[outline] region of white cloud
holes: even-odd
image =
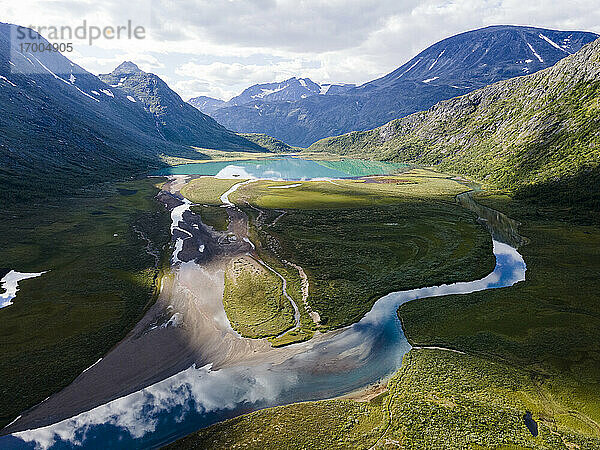
[[[77,53],[67,55],[93,73],[106,72],[124,60],[129,59],[171,81],[183,98],[201,94],[227,98],[257,82],[280,81],[291,76],[307,76],[318,82],[365,82],[394,70],[421,50],[443,38],[468,30],[496,24],[511,24],[600,32],[600,11],[595,0],[544,0],[533,2],[518,0],[411,0],[400,2],[396,0],[369,1],[363,0],[198,0],[187,1],[157,0],[125,3],[115,0],[101,2],[57,0],[51,3],[39,1],[11,2],[4,11],[3,20],[20,24],[79,24],[84,18],[99,25],[118,25],[129,21],[148,27],[147,38],[143,40],[99,40],[92,47],[76,42]]]

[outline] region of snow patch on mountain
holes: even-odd
[[[445,50],[445,48],[438,56],[435,60],[430,66],[428,70],[431,70],[435,65],[438,61],[440,57],[444,54]]]
[[[413,68],[420,62],[421,62],[422,58],[420,58],[407,69],[398,76],[398,78],[400,78],[408,72]]]
[[[539,37],[547,42],[551,45],[559,50],[564,52],[570,54],[570,53],[561,47],[553,41],[544,35],[540,33],[539,36]]]
[[[262,93],[256,94],[251,96],[251,98],[263,98],[268,95],[281,91],[289,86],[287,84],[274,89],[269,89],[261,88]]]
[[[5,77],[1,75],[0,74],[0,79],[8,83],[14,87],[17,87],[16,84],[15,84],[9,80]]]
[[[61,81],[68,85],[70,85],[74,87],[81,93],[87,97],[97,102],[99,102],[100,101],[87,93],[83,91],[68,81],[60,77],[53,72],[46,66],[37,58],[35,56],[31,55],[40,65],[56,79]],[[27,58],[30,62],[29,58]]]
[[[527,44],[530,49],[536,57],[542,64],[544,61],[541,56],[537,53],[529,42],[527,42]]]

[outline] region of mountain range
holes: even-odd
[[[356,86],[352,84],[318,84],[307,78],[300,78],[292,77],[282,82],[276,83],[265,83],[257,84],[245,89],[242,93],[226,102],[222,100],[204,96],[195,97],[190,99],[189,103],[203,112],[209,115],[215,113],[218,109],[239,106],[259,107],[266,102],[293,102],[316,95],[329,95],[340,94]]]
[[[319,85],[306,78],[293,78],[284,82],[254,85],[227,103],[204,96],[189,101],[228,128],[238,132],[266,133],[291,145],[305,147],[322,138],[352,131],[368,130],[390,121],[428,108],[440,101],[465,94],[479,88],[498,81],[533,73],[551,66],[561,59],[576,52],[584,45],[596,39],[598,35],[588,32],[551,30],[531,27],[511,26],[492,26],[449,37],[429,47],[389,74],[359,86],[331,86]]]
[[[74,63],[58,52],[22,52],[15,37],[16,25],[0,24],[0,161],[0,204],[14,203],[34,197],[53,195],[95,182],[142,172],[162,165],[161,156],[184,156],[202,158],[203,154],[190,147],[261,151],[265,150],[222,126],[185,102],[155,75],[145,74],[130,63],[123,64],[110,76],[104,76],[110,83],[116,76],[124,79],[111,86]],[[36,33],[39,43],[47,44],[46,40]],[[55,182],[47,183],[51,177]]]
[[[427,165],[438,165],[444,170],[468,175],[491,186],[511,190],[518,196],[535,198],[547,203],[552,202],[600,210],[600,81],[600,38],[563,59],[553,66],[531,75],[498,82],[453,99],[440,102],[428,110],[394,120],[376,129],[323,139],[309,147],[310,151],[369,157],[384,160],[412,162]]]

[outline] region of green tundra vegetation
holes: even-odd
[[[227,231],[229,221],[226,209],[217,206],[205,205],[194,205],[189,208],[194,213],[199,214],[203,223],[211,227],[217,231]]]
[[[399,311],[409,340],[417,344],[445,345],[506,363],[526,371],[557,405],[547,414],[547,418],[560,424],[564,422],[584,432],[600,436],[600,277],[600,230],[598,225],[583,225],[564,220],[570,212],[547,208],[530,208],[501,195],[482,194],[477,197],[482,203],[502,209],[523,223],[521,233],[531,241],[520,249],[527,264],[527,280],[512,287],[463,295],[420,300],[403,305]]]
[[[237,133],[242,137],[273,153],[291,153],[298,150],[303,150],[299,148],[292,147],[284,142],[273,137],[265,134],[257,133]]]
[[[198,204],[215,205],[221,205],[222,203],[220,199],[221,195],[234,185],[245,180],[219,179],[212,177],[201,177],[192,180],[181,189],[181,194],[194,203]]]
[[[259,210],[255,207],[240,206],[249,218],[249,237],[256,246],[255,252],[259,258],[280,274],[286,279],[286,290],[297,306],[300,314],[300,326],[293,329],[282,335],[270,337],[269,341],[273,347],[283,346],[310,339],[318,327],[310,316],[303,299],[302,282],[298,269],[289,263],[284,263],[278,254],[273,237],[265,230],[281,215],[283,211],[271,210]],[[259,221],[259,214],[262,219]]]
[[[491,248],[491,238],[484,228],[478,225],[473,214],[457,206],[454,199],[455,195],[468,189],[464,186],[437,172],[419,170],[398,176],[388,176],[358,180],[326,182],[305,182],[295,188],[273,189],[269,186],[287,185],[275,182],[255,182],[243,186],[231,196],[239,204],[246,202],[252,207],[270,211],[271,216],[280,218],[264,220],[263,226],[257,227],[262,249],[280,260],[290,261],[302,267],[306,273],[310,284],[308,303],[320,316],[320,328],[338,328],[358,321],[379,297],[393,291],[480,278],[492,270],[495,262]]]
[[[552,420],[550,415],[560,404],[528,372],[503,363],[465,354],[433,349],[414,349],[405,355],[402,366],[388,383],[387,391],[368,401],[357,401],[341,399],[301,403],[262,410],[217,424],[192,434],[173,444],[172,448],[195,449],[239,448],[250,449],[303,448],[368,449],[372,447],[414,449],[436,448],[445,449],[485,449],[489,448],[526,449],[595,449],[600,445],[600,438],[588,430],[583,430],[568,420]],[[527,429],[523,417],[527,411],[531,412],[538,425],[538,434],[535,438]]]
[[[572,207],[600,210],[600,167],[600,40],[596,40],[549,68],[530,75],[496,83],[462,96],[438,103],[429,110],[392,121],[374,130],[357,132],[324,139],[310,146],[308,151],[333,153],[393,161],[413,162],[440,165],[441,169],[467,175],[483,182],[487,185],[509,190],[521,198],[565,204]]]
[[[454,180],[450,176],[432,170],[422,169],[415,169],[400,175],[378,176],[352,180],[343,179],[327,181],[293,182],[258,181],[241,186],[229,199],[238,204],[249,203],[260,208],[275,209],[297,209],[304,210],[317,209],[345,209],[393,205],[409,201],[424,202],[431,199],[454,204],[455,195],[470,190],[464,185]],[[277,187],[298,185],[283,189]]]
[[[24,272],[48,272],[41,276],[21,282],[13,305],[0,309],[0,348],[0,376],[3,381],[0,393],[0,425],[6,425],[24,410],[40,402],[69,383],[86,368],[98,360],[129,331],[153,302],[160,278],[159,273],[168,256],[169,230],[169,214],[154,198],[158,190],[153,181],[147,180],[105,184],[89,188],[61,201],[22,205],[5,211],[0,218],[0,247],[2,251],[2,268]]]
[[[295,323],[294,316],[294,310],[291,303],[283,294],[283,283],[278,276],[255,261],[248,257],[241,257],[232,262],[225,275],[225,284],[223,300],[224,309],[233,328],[243,337],[258,338],[276,336],[293,327]]]

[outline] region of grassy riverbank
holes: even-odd
[[[0,345],[2,349],[0,356],[0,425],[6,425],[22,411],[36,404],[66,385],[103,355],[127,333],[153,301],[162,252],[169,241],[169,214],[153,198],[158,191],[151,179],[133,182],[101,185],[60,202],[28,205],[17,210],[5,211],[0,219],[0,246],[3,252],[1,266],[23,272],[49,271],[40,277],[22,282],[13,305],[0,309]],[[158,267],[156,258],[147,251],[158,254]]]
[[[181,189],[181,194],[194,203],[205,205],[222,205],[220,198],[223,193],[236,184],[245,180],[220,179],[212,177],[201,177],[191,181]]]
[[[569,217],[564,211],[532,208],[528,205],[510,201],[505,196],[479,196],[479,200],[491,207],[498,207],[522,222],[521,234],[529,238],[530,243],[520,249],[527,264],[526,281],[513,287],[462,295],[420,300],[403,305],[399,312],[405,326],[407,335],[412,342],[436,345],[447,345],[495,360],[504,361],[515,367],[527,371],[545,393],[551,406],[546,413],[546,418],[561,427],[571,427],[600,437],[600,311],[600,229],[593,225],[578,225],[571,222],[559,221],[555,217]]]
[[[332,400],[302,403],[262,410],[215,425],[193,434],[175,443],[171,448],[194,449],[242,448],[249,449],[305,448],[369,449],[376,444],[381,448],[423,449],[428,448],[461,449],[509,448],[514,449],[564,449],[571,448],[592,449],[600,445],[600,440],[581,433],[577,428],[557,428],[550,422],[540,421],[539,417],[548,410],[549,404],[545,394],[527,372],[498,362],[441,350],[423,349],[411,351],[405,356],[402,367],[388,383],[388,390],[370,401]],[[522,419],[526,411],[531,411],[538,425],[538,437],[532,436]]]
[[[223,305],[233,328],[244,337],[257,338],[276,336],[293,327],[294,323],[294,311],[292,305],[282,292],[283,284],[280,278],[249,257],[235,259],[226,272]]]

